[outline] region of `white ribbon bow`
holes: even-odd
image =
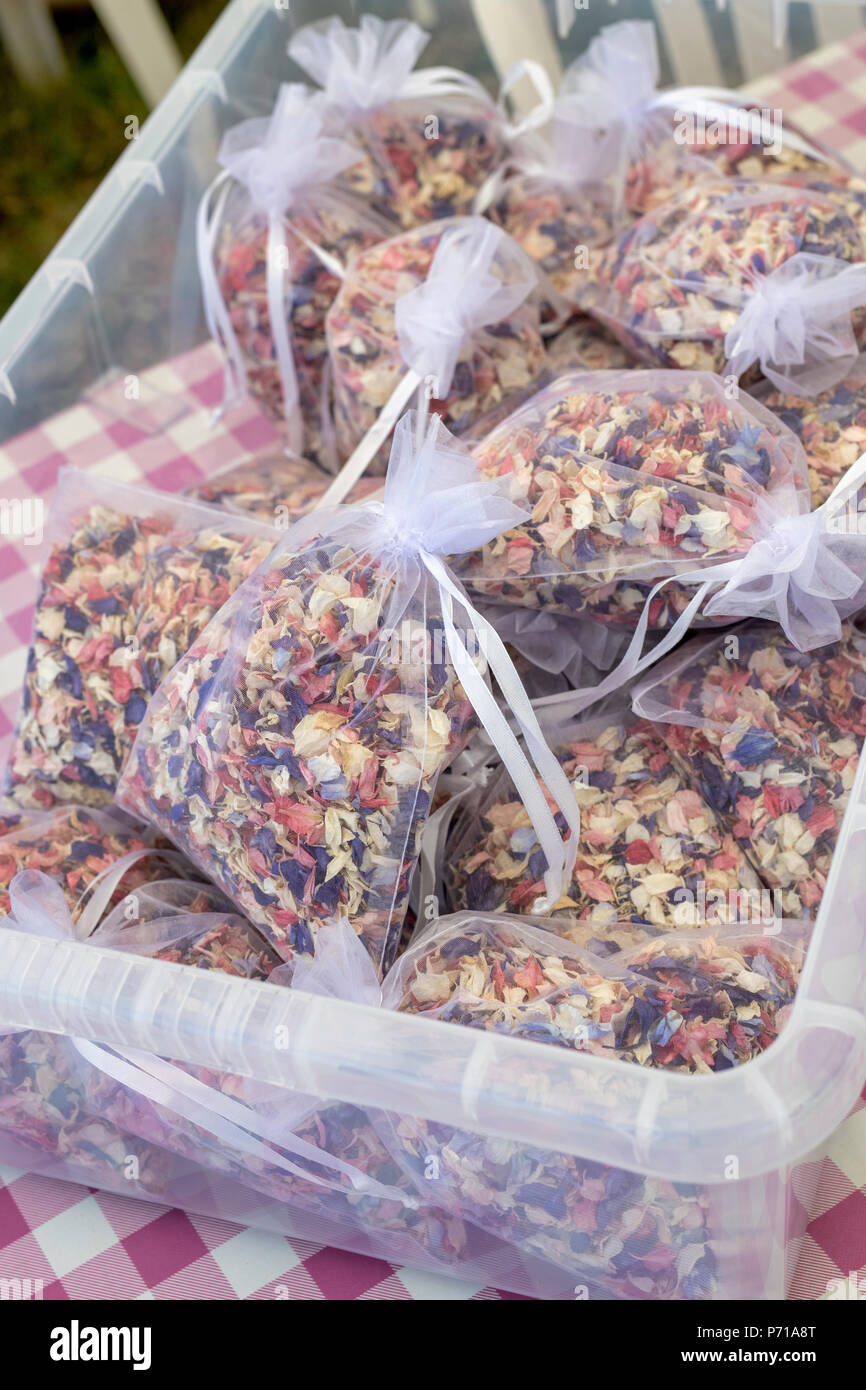
[[[726,370],[739,377],[757,360],[763,373],[780,391],[801,395],[814,395],[832,386],[845,377],[859,353],[851,320],[851,310],[866,303],[866,264],[850,264],[839,259],[801,252],[791,257],[770,274],[755,276],[739,317],[725,338],[725,351],[729,360]]]
[[[221,346],[226,360],[224,406],[235,403],[246,394],[247,378],[240,347],[217,277],[214,260],[215,245],[233,182],[246,188],[253,210],[267,217],[266,279],[268,310],[281,382],[289,448],[300,453],[303,443],[298,384],[291,341],[290,321],[285,307],[285,283],[289,260],[283,219],[299,192],[329,183],[362,157],[358,147],[324,133],[328,105],[321,94],[311,93],[299,84],[282,84],[272,117],[245,121],[225,132],[217,159],[224,170],[209,187],[199,203],[196,222],[197,256],[207,325],[213,339]],[[328,269],[342,278],[344,268],[321,248],[302,238]]]
[[[680,571],[659,581],[648,595],[630,644],[618,666],[596,686],[534,700],[534,708],[563,707],[576,714],[624,685],[674,649],[699,612],[719,618],[751,617],[777,621],[792,644],[802,652],[839,639],[841,628],[839,605],[847,606],[866,586],[866,527],[847,528],[845,508],[866,483],[866,452],[851,467],[822,506],[809,514],[771,517],[765,508],[763,532],[743,556],[691,571]],[[699,586],[688,605],[650,653],[642,653],[653,599],[670,583]],[[866,514],[855,512],[858,520]]]
[[[288,54],[323,90],[329,102],[339,107],[363,111],[375,109],[403,96],[410,76],[430,36],[414,22],[401,20],[384,21],[374,15],[362,15],[358,28],[349,28],[339,17],[333,16],[326,21],[305,26],[294,35],[288,45]]]
[[[566,70],[555,105],[553,142],[555,161],[569,170],[575,184],[603,183],[613,173],[622,178],[637,152],[638,126],[654,99],[660,74],[659,56],[654,24],[646,21],[626,21],[604,27],[580,58]]]
[[[262,1141],[269,1140],[282,1150],[347,1178],[354,1189],[379,1199],[417,1205],[403,1191],[380,1184],[356,1168],[298,1138],[289,1129],[289,1124],[300,1125],[318,1104],[315,1098],[288,1094],[275,1119],[229,1097],[170,1062],[150,1054],[94,1044],[86,1038],[70,1036],[71,1043],[83,1059],[121,1085],[191,1121],[233,1149],[248,1154],[292,1176],[332,1190],[346,1191],[343,1182],[322,1178],[302,1168]],[[9,887],[10,913],[3,926],[28,934],[60,940],[87,936],[129,867],[147,854],[156,853],[166,858],[164,851],[137,851],[123,857],[98,877],[99,899],[92,899],[74,927],[61,887],[42,872],[27,870],[16,875]],[[116,933],[95,933],[94,944],[129,950],[136,945],[133,926]],[[213,914],[201,914],[202,931],[214,922]],[[147,954],[147,943],[139,943],[138,953]]]
[[[435,380],[437,398],[445,399],[450,393],[457,360],[466,343],[485,326],[503,321],[515,312],[537,285],[537,275],[528,257],[504,231],[481,217],[470,217],[448,226],[441,238],[425,281],[399,298],[395,308],[395,322],[400,350],[406,365],[420,377],[429,376]],[[501,269],[498,275],[491,269],[495,261]],[[510,278],[503,280],[503,268]]]
[[[499,115],[506,138],[513,139],[548,122],[553,112],[554,92],[547,71],[534,60],[521,60],[505,75],[497,105],[479,80],[453,67],[437,66],[415,70],[415,66],[431,35],[409,20],[384,21],[373,15],[362,15],[357,29],[348,28],[338,16],[303,27],[289,42],[287,53],[323,90],[330,104],[349,112],[368,112],[396,101],[468,96],[489,107],[492,116]],[[530,77],[539,95],[538,105],[521,121],[511,124],[505,116],[505,98],[522,77]]]

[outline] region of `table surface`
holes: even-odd
[[[0,1167],[0,1277],[37,1280],[44,1299],[421,1299],[496,1299],[513,1295],[293,1239]],[[272,427],[251,402],[214,424],[213,412],[221,397],[222,374],[217,353],[209,344],[143,375],[141,401],[134,416],[127,403],[114,410],[112,387],[0,448],[0,489],[4,498],[49,497],[64,464],[173,491],[277,441]],[[820,1166],[811,1222],[801,1247],[791,1297],[801,1299],[866,1296],[866,1088],[856,1109],[811,1162]],[[866,37],[827,47],[747,88],[766,105],[786,111],[806,133],[840,151],[858,168],[866,170]],[[7,542],[0,544],[0,767],[7,753],[19,701],[36,587],[39,546]]]

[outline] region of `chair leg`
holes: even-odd
[[[20,80],[33,86],[47,85],[63,77],[67,69],[62,48],[50,14],[43,0],[0,0],[0,39]]]
[[[436,0],[409,0],[409,10],[412,19],[424,28],[431,29],[435,28],[439,20],[438,9]]]
[[[148,105],[152,107],[158,104],[182,70],[183,62],[168,25],[156,0],[92,0],[93,6]]]

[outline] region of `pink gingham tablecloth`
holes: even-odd
[[[496,1290],[388,1264],[378,1260],[0,1167],[0,1278],[32,1278],[45,1299],[465,1299],[507,1299]],[[206,345],[143,374],[139,413],[117,405],[117,384],[0,447],[0,498],[42,497],[48,505],[60,465],[68,464],[173,492],[276,441],[272,426],[252,403],[213,423],[213,413],[221,398],[222,370],[216,350]],[[810,1202],[811,1220],[801,1245],[792,1298],[866,1297],[866,1088],[852,1115],[799,1173],[793,1193],[811,1191],[817,1165],[817,1197]],[[842,152],[856,168],[866,170],[866,41],[865,37],[829,47],[747,88],[767,106],[782,108],[807,133]],[[0,539],[0,766],[5,758],[16,716],[30,631],[40,548]]]

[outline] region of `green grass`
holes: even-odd
[[[69,67],[69,78],[60,85],[38,92],[21,85],[0,47],[0,219],[0,316],[9,307],[126,146],[123,121],[131,114],[143,120],[148,110],[90,7],[80,10],[54,12]],[[163,9],[186,61],[225,6],[224,0],[168,0]]]

